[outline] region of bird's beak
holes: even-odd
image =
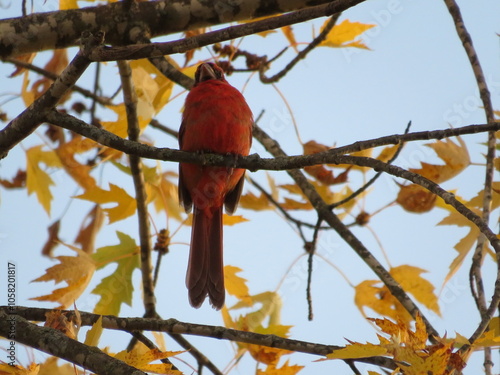
[[[206,63],[205,63],[200,66],[199,74],[200,73],[199,77],[199,81],[201,82],[212,79],[217,79],[216,74],[214,70],[210,64]]]

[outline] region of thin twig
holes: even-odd
[[[361,194],[379,178],[382,173],[381,171],[378,171],[369,181],[351,194],[347,197],[338,202],[336,202],[330,205],[330,208],[333,209],[342,205],[348,202]],[[396,151],[387,163],[390,164],[396,160],[402,150],[404,143],[400,143]],[[404,133],[405,135],[408,134],[411,126],[411,120],[407,126]]]
[[[470,63],[479,89],[480,96],[488,122],[494,121],[494,113],[490,94],[480,62],[474,47],[472,39],[465,26],[460,10],[455,0],[444,0],[445,3],[454,22],[457,33],[461,41]],[[490,321],[493,317],[496,309],[488,309],[484,288],[481,269],[482,268],[486,238],[482,233],[478,238],[472,261],[470,272],[470,281],[471,291],[480,314],[482,321]],[[492,200],[492,189],[494,169],[494,163],[496,147],[496,137],[495,132],[491,131],[488,134],[488,140],[487,144],[488,150],[486,157],[485,178],[483,193],[483,203],[482,218],[486,224],[489,220]],[[491,356],[491,348],[485,348],[484,353],[485,358],[484,362],[485,374],[491,375],[493,362]],[[496,262],[499,269],[498,275],[500,276],[500,262]],[[500,282],[497,277],[496,283]]]
[[[142,163],[139,156],[133,155],[129,155],[129,159],[131,171],[135,189],[141,254],[141,265],[143,296],[146,317],[155,317],[156,315],[154,288],[152,276],[152,269],[151,252],[152,248],[147,207],[147,196],[145,188],[144,176],[142,172]],[[137,113],[137,98],[132,80],[132,72],[128,62],[122,61],[118,61],[118,66],[124,95],[124,99],[127,116],[128,130],[128,136],[131,141],[138,142],[140,131]]]
[[[278,81],[282,78],[300,61],[306,58],[309,53],[323,41],[324,41],[328,34],[335,25],[339,18],[342,12],[340,12],[333,15],[323,29],[320,34],[291,60],[282,70],[271,77],[266,77],[264,73],[264,65],[259,72],[259,77],[262,82],[267,84],[274,83]]]
[[[2,61],[6,62],[11,63],[17,66],[30,70],[54,81],[59,77],[57,74],[51,72],[27,62],[23,61],[13,58],[7,58]],[[72,86],[72,90],[81,94],[85,96],[102,105],[111,105],[112,103],[111,99],[109,98],[97,95],[96,92],[92,92],[77,85]]]

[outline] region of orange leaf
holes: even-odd
[[[100,206],[96,204],[92,209],[86,216],[81,226],[77,236],[74,243],[80,244],[83,251],[89,254],[94,253],[94,244],[97,234],[102,226],[104,217],[102,210]],[[84,226],[85,222],[87,224]]]
[[[52,328],[60,331],[67,336],[73,339],[77,340],[77,332],[79,327],[69,320],[63,312],[59,310],[53,310],[45,313],[46,319],[44,326]]]

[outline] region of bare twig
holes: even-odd
[[[465,26],[460,10],[455,0],[444,0],[445,3],[454,22],[457,32],[468,58],[478,85],[480,96],[485,111],[487,122],[494,121],[494,113],[490,94],[483,71],[473,44],[472,39]],[[496,309],[488,309],[485,295],[481,269],[483,261],[486,237],[481,234],[478,238],[477,243],[473,257],[470,272],[471,291],[479,311],[482,321],[490,321],[493,317]],[[489,222],[492,198],[492,188],[494,169],[494,164],[496,145],[496,137],[495,132],[489,131],[488,136],[485,175],[485,179],[483,193],[483,204],[482,217],[485,223]],[[485,348],[485,357],[484,366],[486,374],[491,374],[493,363],[491,357],[491,348]],[[499,268],[498,274],[500,277],[500,262],[496,261]],[[498,277],[496,283],[500,282]]]
[[[143,298],[146,317],[156,317],[154,287],[152,277],[152,269],[151,252],[152,248],[147,207],[147,197],[142,169],[142,164],[139,156],[133,155],[129,155],[130,166],[135,189],[137,208],[139,233],[141,253],[141,266],[143,293]],[[128,136],[131,141],[138,141],[140,132],[137,114],[137,98],[132,80],[132,72],[128,63],[124,61],[118,61],[118,65],[121,79],[127,116],[128,130]]]
[[[2,61],[8,62],[20,67],[30,70],[50,79],[54,81],[59,77],[57,74],[51,72],[30,63],[20,60],[13,58],[7,58]],[[77,85],[72,86],[72,90],[81,94],[85,96],[102,105],[109,105],[113,103],[110,98],[105,97],[97,95],[89,90],[83,88]]]
[[[264,73],[264,69],[259,70],[259,75],[261,82],[268,84],[277,82],[287,74],[300,60],[305,59],[308,54],[323,41],[324,41],[328,34],[335,25],[339,18],[341,14],[340,12],[333,15],[319,35],[305,48],[296,55],[282,70],[271,77],[266,77]]]

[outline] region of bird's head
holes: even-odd
[[[206,62],[208,63],[203,63],[199,65],[196,71],[195,76],[195,87],[202,82],[212,80],[216,80],[224,82],[227,82],[224,76],[223,70],[217,64],[210,62]]]

